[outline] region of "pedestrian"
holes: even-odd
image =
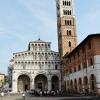
[[[22,95],[23,99],[25,100],[25,91]]]
[[[4,92],[1,92],[1,94],[2,100],[3,100],[4,94]]]

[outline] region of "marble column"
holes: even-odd
[[[33,78],[30,83],[30,89],[35,89],[35,85],[34,80]]]
[[[59,91],[61,91],[61,80],[59,80]]]
[[[48,89],[49,91],[52,90],[51,85],[51,80],[48,80]]]
[[[18,91],[17,80],[13,79],[12,82],[12,91],[13,93],[17,93]]]

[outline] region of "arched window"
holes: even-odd
[[[70,25],[69,20],[67,20],[67,25]]]
[[[55,70],[59,69],[58,68],[57,64],[56,66],[55,64]]]
[[[67,3],[65,0],[65,5],[66,7]]]
[[[69,35],[69,31],[67,29],[67,35]]]
[[[71,9],[70,11],[70,16],[71,14]]]
[[[67,36],[71,36],[71,30],[67,30]]]
[[[69,47],[71,47],[71,42],[69,40]]]
[[[67,25],[67,21],[65,19],[65,25]]]
[[[68,3],[69,7],[71,4],[70,0]]]
[[[71,21],[72,20],[69,21],[70,25],[72,24]]]
[[[69,34],[71,37],[71,30],[69,30]]]
[[[96,90],[96,79],[94,74],[91,74],[90,79],[90,88],[92,92]]]
[[[67,0],[67,5],[68,7],[69,3]]]
[[[69,16],[69,10],[67,11],[68,13]]]
[[[63,6],[65,3],[65,1],[63,1]]]
[[[63,5],[66,6],[67,5],[68,7],[68,2],[64,1],[63,0]]]

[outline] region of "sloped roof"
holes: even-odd
[[[92,38],[99,37],[100,37],[100,33],[94,33],[96,34],[91,34],[86,37],[79,45],[76,45],[78,46],[69,53],[67,53],[62,57],[65,58],[69,56],[75,51],[77,50],[90,39]]]

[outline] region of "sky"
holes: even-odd
[[[27,50],[28,44],[30,41],[34,41],[40,38],[45,41],[52,42],[52,50],[58,51],[57,29],[57,24],[56,9],[56,5],[55,0],[0,0],[0,73],[6,73],[7,75],[7,68],[9,65],[9,60],[13,57],[13,53],[14,53]],[[100,0],[75,0],[75,10],[77,34],[78,44],[84,39],[87,35],[95,33],[100,33]]]

